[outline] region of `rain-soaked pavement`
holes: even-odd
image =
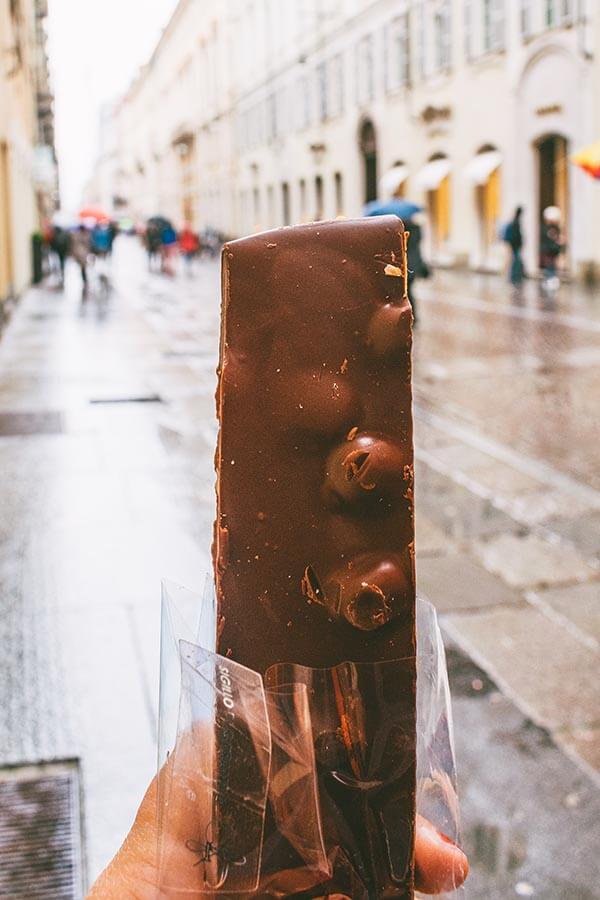
[[[600,391],[600,299],[566,287],[552,303],[539,297],[533,283],[516,303],[498,279],[442,273],[419,286],[421,316],[415,350],[419,589],[439,607],[448,642],[466,841],[474,866],[466,896],[475,900],[503,900],[508,897],[600,898],[600,861],[597,850],[600,815],[600,715],[598,692],[600,633],[600,469],[596,437]],[[65,294],[45,287],[27,294],[0,342],[0,620],[0,764],[79,757],[83,776],[88,875],[91,880],[118,846],[155,766],[159,581],[164,576],[200,591],[210,564],[210,535],[213,515],[214,381],[218,326],[218,262],[201,262],[191,278],[182,273],[173,281],[149,273],[135,239],[120,238],[112,264],[116,290],[108,304],[79,304],[77,273],[71,269]]]

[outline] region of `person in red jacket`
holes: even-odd
[[[192,262],[199,250],[199,240],[198,236],[192,229],[190,225],[187,223],[180,232],[178,237],[179,249],[185,260],[187,271],[190,272]]]

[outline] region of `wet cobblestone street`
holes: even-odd
[[[600,817],[600,465],[596,437],[600,396],[600,300],[565,285],[552,305],[540,299],[532,282],[516,304],[500,279],[444,273],[418,285],[420,321],[415,343],[418,587],[439,609],[449,649],[466,840],[474,865],[466,897],[476,900],[529,896],[550,900],[600,898],[597,823]],[[112,265],[115,291],[106,308],[90,299],[82,306],[76,268],[69,269],[65,294],[48,286],[28,292],[0,341],[0,630],[0,765],[79,757],[82,769],[88,876],[91,881],[119,845],[155,767],[160,580],[165,577],[200,592],[209,568],[213,512],[214,394],[219,322],[219,261],[200,261],[191,277],[182,272],[173,281],[147,271],[145,257],[134,238],[118,238]]]

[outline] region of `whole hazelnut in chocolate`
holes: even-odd
[[[282,370],[280,382],[276,378],[271,388],[271,400],[273,413],[275,420],[299,430],[326,437],[346,431],[360,415],[360,404],[352,387],[344,376],[324,371],[310,372],[286,372]]]
[[[312,567],[307,567],[303,584],[303,592],[314,601],[319,602],[334,614],[343,618],[354,627],[363,631],[371,631],[381,627],[403,612],[410,601],[410,585],[400,556],[395,554],[382,558],[374,554],[366,554],[348,562],[344,568],[324,577],[322,582]]]
[[[412,467],[407,449],[393,439],[376,433],[358,432],[350,440],[346,440],[335,448],[327,459],[325,474],[325,500],[332,504],[358,504],[373,503],[384,498],[398,498],[404,495],[411,486],[412,478]]]
[[[373,315],[369,323],[367,337],[367,344],[375,356],[382,358],[389,362],[397,359],[400,362],[405,362],[407,349],[410,344],[412,313],[410,305],[406,303],[400,305],[388,303],[378,309]]]

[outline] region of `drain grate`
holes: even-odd
[[[128,397],[98,398],[93,398],[89,400],[90,404],[114,404],[137,403],[163,403],[162,398],[157,394],[152,394],[148,395],[143,395]]]
[[[64,433],[64,422],[62,413],[58,411],[40,411],[36,412],[0,412],[0,437],[10,436],[45,435],[60,434]]]
[[[12,900],[81,900],[83,889],[79,784],[78,771],[75,765],[18,768],[0,772],[0,897]]]
[[[29,319],[33,321],[47,321],[56,319],[60,318],[59,313],[45,312],[37,312],[39,313],[34,313],[29,316]]]

